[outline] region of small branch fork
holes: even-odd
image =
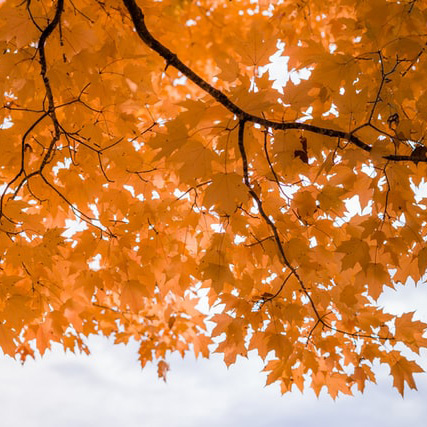
[[[286,255],[277,227],[265,211],[261,199],[254,190],[250,181],[248,161],[244,143],[244,130],[246,122],[256,123],[268,129],[277,130],[299,129],[335,138],[347,140],[368,153],[372,151],[372,147],[361,140],[352,132],[347,132],[296,122],[278,122],[250,114],[243,110],[229,99],[225,94],[208,83],[180,60],[175,54],[153,37],[146,26],[143,12],[134,0],[122,0],[128,10],[137,34],[144,43],[166,60],[167,67],[173,66],[205,92],[209,94],[218,102],[239,119],[238,138],[238,144],[243,166],[243,176],[245,185],[250,195],[256,204],[261,216],[272,232],[271,238],[275,241],[283,265],[287,267],[290,272],[277,293],[268,299],[269,302],[280,293],[291,275],[295,277],[304,293],[308,299],[317,320],[314,327],[310,332],[310,336],[319,324],[328,329],[351,337],[389,340],[394,338],[346,331],[336,328],[329,324],[319,312],[309,291],[298,273],[296,268],[292,266]],[[412,156],[390,155],[383,158],[390,161],[413,161]],[[375,108],[375,104],[372,110],[372,115]]]

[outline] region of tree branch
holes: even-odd
[[[149,47],[166,60],[167,66],[172,66],[178,70],[190,80],[207,93],[211,95],[213,98],[241,120],[254,123],[276,130],[287,130],[296,129],[331,137],[347,140],[368,153],[372,152],[372,146],[364,142],[354,134],[355,131],[347,132],[339,130],[321,127],[305,123],[293,122],[278,122],[254,115],[248,113],[234,103],[222,92],[214,87],[196,73],[181,61],[174,53],[152,36],[145,24],[145,18],[143,12],[137,4],[135,0],[122,0],[129,12],[136,31],[141,40]],[[427,162],[427,158],[417,159],[410,155],[399,155],[396,154],[383,156],[384,160],[398,161]],[[399,62],[398,61],[391,71],[383,74],[385,78],[394,71]],[[378,99],[377,99],[371,112],[372,117]],[[381,91],[383,82],[382,82],[379,92]]]
[[[259,124],[267,128],[278,130],[298,129],[331,137],[346,139],[365,151],[370,152],[372,147],[360,140],[358,137],[351,133],[333,129],[320,127],[304,123],[294,122],[277,122],[247,113],[229,99],[225,94],[208,83],[180,60],[175,53],[171,51],[152,36],[145,24],[144,14],[134,0],[122,0],[129,12],[137,33],[143,42],[166,60],[168,66],[173,66],[194,83],[211,96],[222,105],[241,120]]]
[[[39,169],[41,173],[50,160],[52,153],[57,141],[59,140],[61,132],[59,122],[56,115],[55,108],[55,104],[52,90],[49,79],[47,75],[47,64],[45,50],[45,44],[47,39],[52,33],[59,23],[64,5],[64,0],[58,0],[54,18],[43,31],[39,39],[38,46],[39,56],[39,60],[41,67],[41,71],[40,73],[42,77],[46,92],[46,96],[48,101],[48,110],[47,112],[51,119],[54,127],[54,134],[47,150],[47,152],[43,158]]]

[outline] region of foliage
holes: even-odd
[[[211,0],[5,0],[0,7],[0,92],[2,96],[0,143],[0,344],[4,353],[23,361],[37,349],[41,355],[56,341],[66,349],[88,351],[84,338],[91,334],[113,335],[117,343],[138,340],[141,365],[156,359],[161,378],[169,369],[165,358],[170,351],[209,356],[213,336],[228,365],[255,349],[264,360],[269,383],[279,381],[283,392],[310,385],[318,394],[324,386],[332,397],[364,389],[366,381],[375,381],[374,364],[387,364],[399,392],[403,395],[405,383],[415,389],[413,374],[422,370],[408,355],[427,346],[423,333],[426,325],[413,319],[413,312],[393,317],[377,304],[384,287],[422,279],[427,267],[427,220],[425,199],[419,190],[427,173],[425,139],[427,120],[426,1],[285,0],[280,2]],[[281,92],[274,89],[265,69],[274,53],[287,58],[292,77]],[[201,296],[206,295],[215,314],[200,309]]]

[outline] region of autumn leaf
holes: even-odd
[[[169,370],[170,369],[168,364],[163,360],[160,360],[157,365],[157,369],[159,378],[162,378],[166,383],[166,379],[167,373]]]
[[[8,328],[3,325],[0,325],[0,345],[2,350],[4,354],[6,354],[10,356],[14,356],[17,349],[16,342],[15,344],[14,338],[11,332]]]
[[[427,327],[427,324],[420,321],[413,320],[414,312],[410,313],[405,313],[401,316],[396,319],[395,324],[396,331],[395,334],[396,339],[403,341],[411,350],[419,354],[420,348],[427,344],[427,339],[423,336],[425,331]]]
[[[352,238],[342,243],[337,249],[337,252],[345,254],[342,260],[342,267],[344,270],[348,268],[353,267],[357,262],[363,269],[367,268],[370,259],[369,254],[369,248],[366,242],[362,240],[356,238]]]
[[[212,175],[212,181],[205,193],[203,202],[207,207],[214,206],[218,208],[220,212],[227,214],[231,214],[236,211],[237,207],[248,200],[248,195],[247,190],[244,185],[242,177],[234,173],[227,174],[227,173]]]
[[[342,188],[325,185],[322,189],[317,198],[319,202],[319,207],[323,210],[327,212],[333,212],[337,215],[342,215],[345,207],[342,197],[346,192],[346,190]]]
[[[385,270],[381,264],[369,263],[366,267],[366,276],[367,284],[369,291],[370,295],[376,300],[382,293],[383,287],[386,283],[389,283],[390,279],[389,273]]]
[[[393,378],[393,386],[397,388],[402,397],[404,396],[404,388],[405,382],[410,389],[416,389],[415,380],[414,382],[413,373],[423,372],[422,368],[413,361],[403,358],[396,350],[392,355],[395,360],[390,367]]]
[[[419,251],[417,258],[418,258],[418,266],[421,277],[425,272],[427,268],[427,248],[425,247]]]
[[[301,191],[295,196],[293,201],[296,209],[299,215],[303,220],[307,221],[311,221],[313,216],[317,209],[316,202],[312,194],[308,191]]]

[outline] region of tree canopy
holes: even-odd
[[[280,382],[282,392],[311,386],[317,394],[324,386],[332,397],[364,390],[366,382],[375,382],[375,364],[388,364],[396,388],[403,396],[405,384],[415,389],[413,374],[423,371],[411,356],[427,346],[423,333],[426,325],[409,314],[391,315],[377,303],[385,287],[412,281],[422,286],[427,266],[426,157],[427,105],[426,0],[282,0],[4,0],[0,6],[0,92],[2,97],[0,127],[0,345],[4,353],[23,361],[37,350],[41,355],[56,341],[66,349],[87,351],[86,339],[91,333],[113,336],[116,343],[138,340],[140,365],[156,360],[160,377],[166,377],[168,353],[192,351],[207,358],[212,351],[223,353],[227,366],[254,349],[265,362],[268,383]],[[268,72],[273,55],[287,80],[283,88],[274,88]],[[203,309],[200,299],[208,300],[210,310]]]

